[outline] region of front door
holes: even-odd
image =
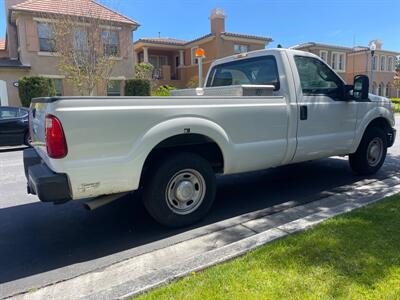
[[[316,159],[336,155],[348,154],[352,146],[355,133],[357,110],[357,102],[353,101],[347,101],[341,97],[341,92],[344,87],[344,83],[335,72],[333,72],[323,61],[311,56],[295,56],[294,61],[298,71],[298,78],[302,87],[298,89],[297,96],[299,108],[297,142],[297,148],[294,160],[296,162]]]

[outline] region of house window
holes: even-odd
[[[383,96],[384,86],[384,85],[382,82],[380,85],[379,83],[378,94],[379,96]]]
[[[320,53],[320,57],[323,61],[327,62],[328,60],[328,52],[324,50],[321,50]]]
[[[104,52],[104,55],[108,56],[112,56],[116,57],[119,56],[119,36],[117,31],[111,31],[107,30],[102,32],[102,40]]]
[[[386,65],[386,58],[385,56],[381,56],[380,63],[380,69],[381,71],[385,71]]]
[[[372,70],[376,71],[377,70],[378,58],[377,56],[373,56],[372,63]]]
[[[393,57],[390,57],[388,58],[387,71],[392,72],[393,70]]]
[[[54,52],[56,51],[55,46],[55,37],[54,28],[52,24],[46,23],[38,23],[37,26],[38,31],[39,45],[40,51],[47,52]]]
[[[55,85],[56,96],[63,96],[63,83],[62,79],[53,79],[54,87]]]
[[[111,80],[108,82],[107,91],[107,96],[121,96],[121,84],[120,80]]]
[[[386,90],[385,95],[386,97],[390,97],[390,85],[389,82],[386,86]]]
[[[237,54],[248,52],[248,45],[236,44],[234,46],[234,53]]]
[[[338,71],[345,72],[346,57],[345,55],[347,54],[338,52],[333,52],[332,55],[331,65],[334,70]]]
[[[74,39],[73,41],[74,49],[79,51],[83,51],[88,50],[87,31],[83,28],[76,28],[74,31]]]

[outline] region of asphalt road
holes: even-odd
[[[151,250],[175,243],[190,237],[194,229],[239,215],[289,201],[303,203],[318,199],[342,186],[351,184],[364,178],[353,175],[348,166],[347,160],[342,158],[332,158],[277,168],[265,171],[219,178],[218,185],[217,199],[209,216],[199,224],[185,229],[173,230],[164,228],[153,221],[135,195],[125,197],[109,205],[91,212],[85,210],[79,201],[56,206],[51,204],[40,203],[37,198],[26,194],[26,183],[23,170],[21,149],[0,149],[0,298],[23,291],[80,275]],[[399,139],[389,151],[385,165],[373,178],[381,179],[400,169],[400,144]],[[399,116],[396,124],[400,124]]]

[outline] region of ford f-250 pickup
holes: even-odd
[[[30,126],[33,148],[24,152],[24,161],[29,193],[38,195],[41,201],[59,203],[77,199],[89,199],[96,207],[111,201],[114,195],[140,190],[146,210],[160,223],[169,226],[184,226],[197,221],[206,215],[214,201],[216,189],[216,174],[232,174],[263,169],[333,156],[349,156],[350,166],[355,173],[364,175],[376,173],[385,161],[387,149],[394,144],[395,136],[393,107],[388,99],[369,94],[369,78],[361,75],[354,77],[354,85],[347,85],[321,58],[309,53],[287,49],[270,49],[240,54],[215,61],[209,69],[204,89],[178,91],[172,97],[58,97],[33,99],[30,113]]]

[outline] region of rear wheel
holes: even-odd
[[[31,139],[29,131],[25,133],[24,138],[24,144],[29,147],[31,146]]]
[[[151,168],[146,180],[143,192],[143,199],[146,209],[155,220],[163,225],[170,227],[180,227],[189,225],[198,221],[204,217],[210,209],[214,201],[216,188],[216,181],[214,172],[209,162],[201,157],[197,155],[189,153],[181,153],[169,157],[156,166]]]
[[[384,162],[386,157],[387,151],[387,141],[385,131],[377,127],[372,127],[367,130],[362,139],[357,151],[349,156],[349,162],[351,167],[353,171],[360,175],[370,175],[376,173],[380,169]]]

